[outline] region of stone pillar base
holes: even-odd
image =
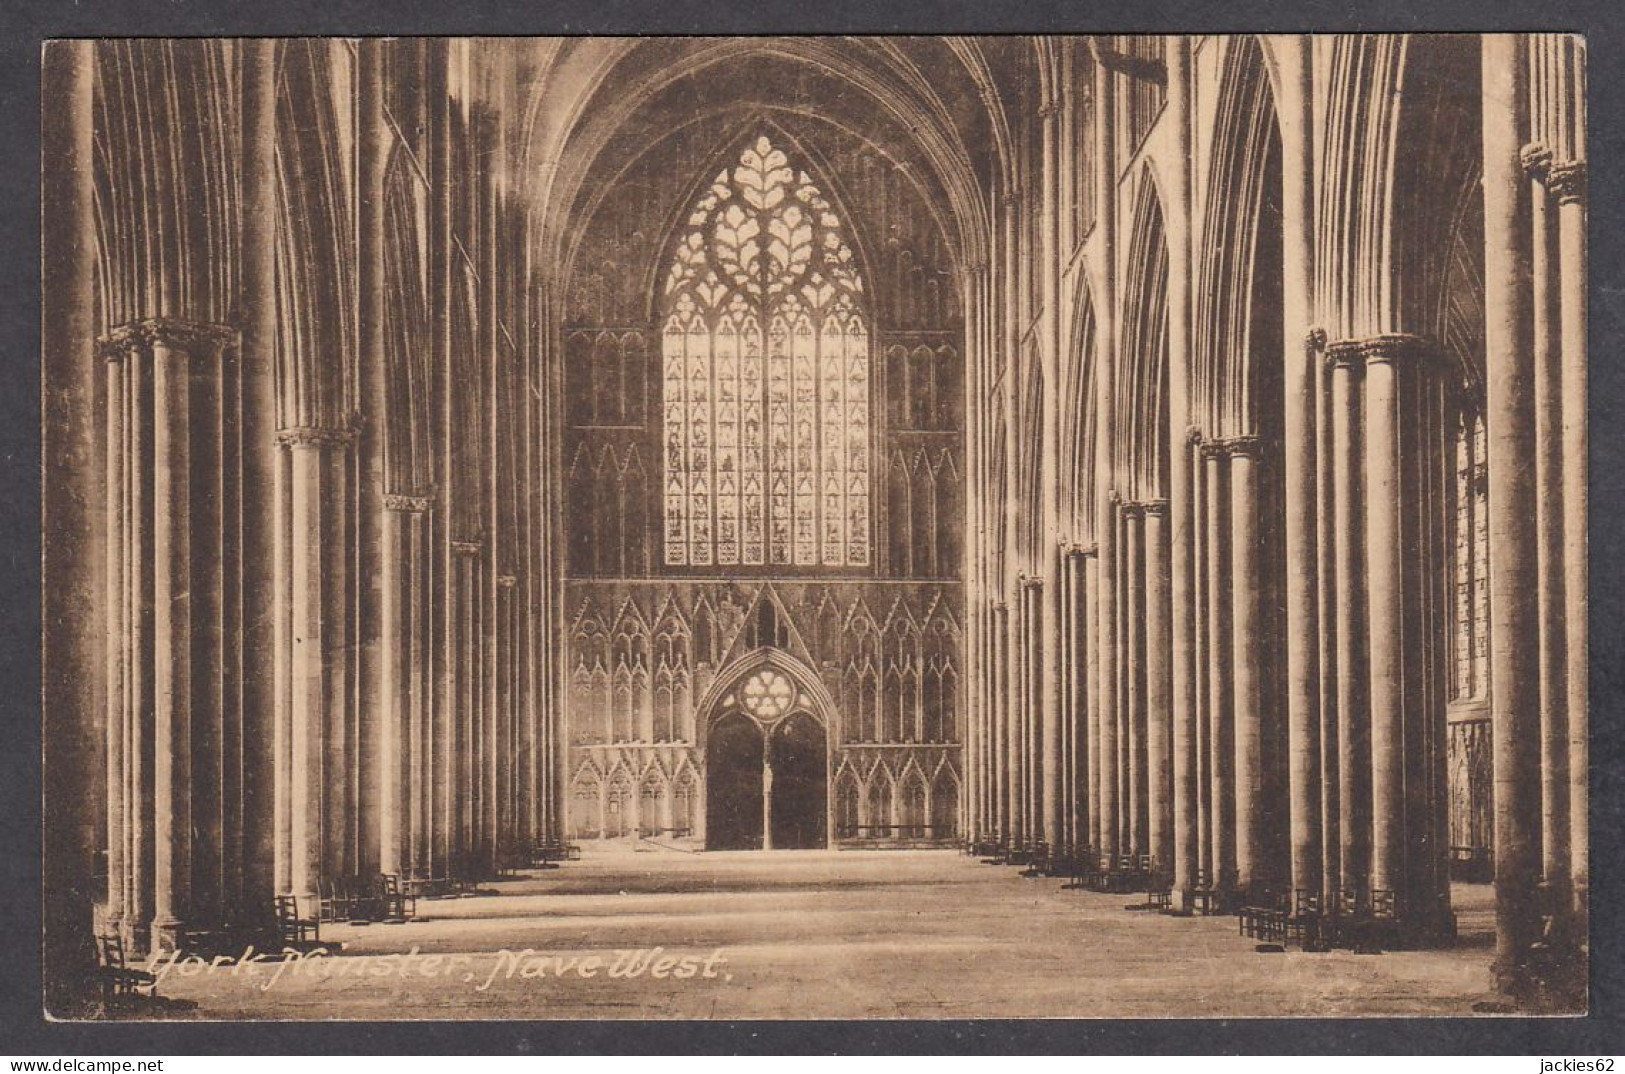
[[[181,921],[174,919],[162,919],[153,921],[151,928],[151,951],[179,951],[184,949],[186,942],[186,927]]]

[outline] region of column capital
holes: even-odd
[[[216,350],[236,342],[239,333],[229,326],[202,322],[193,322],[167,317],[156,317],[135,321],[116,327],[97,340],[98,355],[105,360],[115,361],[129,354],[159,346],[183,350],[195,355],[201,352]]]
[[[1308,329],[1305,336],[1306,345],[1311,351],[1322,352],[1327,348],[1328,337],[1324,328],[1315,326]]]
[[[1155,499],[1143,502],[1140,506],[1141,511],[1145,517],[1165,517],[1168,502],[1164,499]]]
[[[1124,516],[1128,518],[1143,517],[1144,511],[1146,506],[1143,502],[1137,501],[1128,501],[1121,504],[1121,510]]]
[[[1060,102],[1052,97],[1039,105],[1037,112],[1041,118],[1049,119],[1055,117],[1060,112]]]
[[[1355,339],[1347,339],[1330,342],[1324,348],[1326,368],[1351,368],[1363,358],[1363,341]]]
[[[483,548],[483,539],[479,537],[471,539],[452,539],[450,543],[453,551],[459,555],[470,556],[478,556]]]
[[[1018,192],[1006,190],[1000,194],[1000,203],[1007,207],[1013,207],[1019,202],[1019,196]]]
[[[500,588],[509,589],[516,587],[517,583],[517,578],[513,575],[501,575],[496,580],[497,584]]]
[[[1201,429],[1195,425],[1189,425],[1186,430],[1186,442],[1190,445],[1199,447],[1204,442],[1204,435]]]
[[[1025,588],[1031,590],[1042,589],[1043,585],[1043,580],[1042,575],[1025,575],[1021,577],[1020,584]]]
[[[1401,333],[1392,333],[1373,337],[1364,341],[1361,346],[1361,352],[1367,364],[1390,363],[1407,360],[1418,361],[1426,358],[1434,351],[1428,341],[1419,336]]]
[[[1224,449],[1230,457],[1247,457],[1255,459],[1259,458],[1263,452],[1264,443],[1261,437],[1254,435],[1239,435],[1224,442]]]
[[[431,490],[425,494],[385,493],[383,497],[383,505],[386,510],[415,513],[425,513],[433,510],[435,503],[435,492]]]
[[[1227,454],[1227,441],[1223,439],[1204,439],[1198,441],[1199,456],[1205,459],[1222,458]]]
[[[278,444],[290,447],[307,447],[349,443],[355,432],[349,429],[333,429],[318,427],[299,426],[283,428],[277,431],[276,438]]]
[[[1561,204],[1579,203],[1585,199],[1588,182],[1588,171],[1586,162],[1582,160],[1571,160],[1551,164],[1548,170],[1547,184],[1549,189],[1558,199]]]
[[[1545,182],[1553,159],[1552,151],[1543,143],[1535,142],[1522,147],[1519,154],[1521,165],[1529,179],[1538,182]]]

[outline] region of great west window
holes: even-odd
[[[764,136],[758,138],[718,175],[691,209],[662,288],[664,562],[671,566],[868,566],[871,557],[870,402],[871,334],[863,283],[827,195]]]

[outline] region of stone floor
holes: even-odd
[[[1456,950],[1356,955],[1349,952],[1262,954],[1238,935],[1232,918],[1178,919],[1123,910],[1134,898],[1064,890],[1058,880],[1020,878],[1013,868],[984,865],[950,851],[811,851],[706,853],[623,848],[589,848],[583,861],[490,886],[495,894],[419,903],[419,918],[401,925],[325,926],[321,938],[344,943],[342,956],[243,965],[159,964],[161,994],[198,1003],[188,1017],[236,1019],[553,1018],[889,1018],[1372,1015],[1469,1015],[1475,1001],[1486,998],[1492,937],[1489,889],[1462,885],[1455,890],[1462,940]]]

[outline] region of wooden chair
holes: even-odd
[[[1051,867],[1051,851],[1049,845],[1044,842],[1037,842],[1030,845],[1027,851],[1026,867],[1020,875],[1027,877],[1035,877],[1047,874]]]
[[[416,904],[416,897],[414,893],[403,890],[397,874],[383,874],[379,877],[381,906],[383,920],[390,922],[402,922],[415,916]]]
[[[1333,903],[1324,917],[1322,938],[1328,945],[1339,947],[1354,947],[1360,942],[1360,932],[1365,914],[1365,903],[1357,889],[1343,888],[1336,893]]]
[[[1306,948],[1318,946],[1321,938],[1322,908],[1322,898],[1319,891],[1299,889],[1294,892],[1293,911],[1282,921],[1285,939],[1295,940]]]
[[[1197,870],[1194,884],[1189,894],[1191,911],[1205,916],[1211,916],[1218,912],[1218,893],[1210,875],[1206,870]]]
[[[1395,891],[1384,889],[1375,889],[1371,893],[1366,916],[1363,923],[1363,938],[1365,950],[1372,953],[1398,946],[1400,938],[1399,931],[1399,905]]]
[[[289,894],[275,896],[275,914],[279,938],[284,945],[293,946],[320,942],[318,918],[304,918],[299,916],[296,896]]]
[[[1250,886],[1237,913],[1239,934],[1266,942],[1284,942],[1288,912],[1284,896],[1266,882],[1254,882]]]
[[[131,996],[151,996],[156,986],[156,976],[145,970],[130,968],[127,963],[124,942],[121,935],[115,933],[98,936],[99,967],[98,971],[104,998],[109,1005]]]
[[[1174,909],[1173,904],[1173,877],[1166,873],[1155,873],[1150,875],[1146,885],[1147,897],[1147,908],[1162,913],[1172,913]]]

